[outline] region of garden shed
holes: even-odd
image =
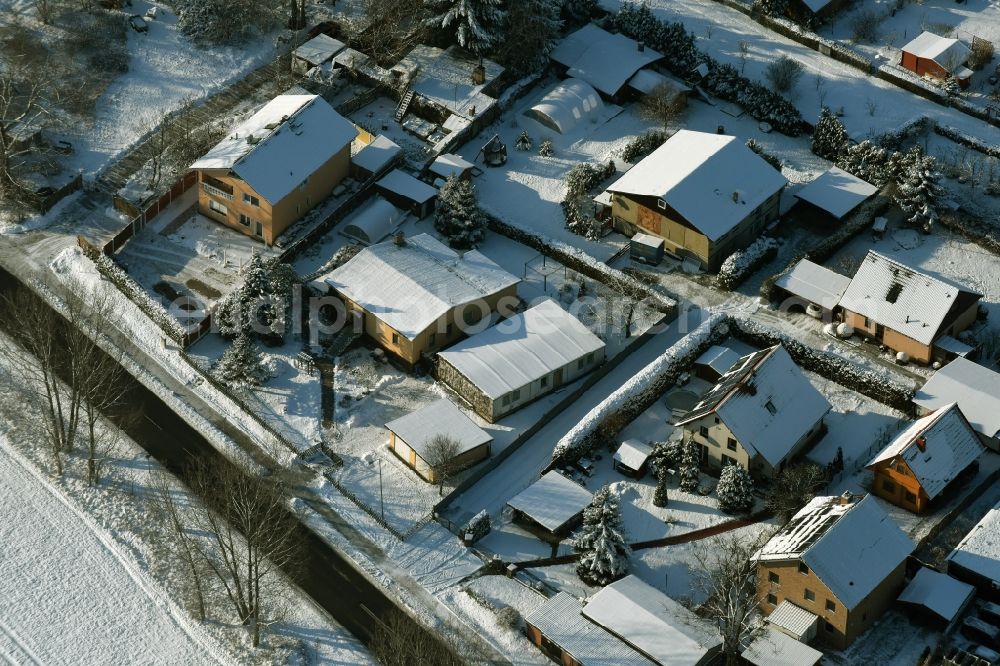
[[[438,192],[434,187],[398,169],[394,169],[376,183],[376,190],[386,199],[398,207],[408,210],[421,219],[427,215],[433,210]]]
[[[447,465],[453,470],[463,469],[489,457],[492,436],[478,426],[448,399],[442,398],[424,407],[392,421],[385,426],[390,433],[390,449],[420,476],[431,483],[437,482],[441,455],[435,448],[435,437],[446,436],[456,444],[453,456],[449,458]]]
[[[402,220],[405,214],[381,197],[375,197],[362,208],[351,216],[341,232],[344,236],[357,241],[367,246],[381,241],[389,236]]]
[[[877,187],[837,167],[832,167],[798,191],[794,196],[813,213],[840,221],[858,206],[877,192]]]
[[[615,469],[624,474],[640,479],[646,471],[648,459],[652,452],[652,446],[637,439],[632,438],[623,442],[613,457],[613,464]]]
[[[351,159],[352,176],[358,181],[363,182],[375,175],[382,173],[399,158],[402,152],[402,148],[386,136],[380,135],[357,152]]]
[[[507,505],[514,511],[515,517],[541,528],[550,534],[563,535],[578,522],[584,509],[591,503],[593,496],[588,490],[554,470],[548,472],[526,489],[508,501]]]

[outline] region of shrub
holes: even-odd
[[[796,61],[783,54],[779,59],[767,66],[765,71],[765,75],[775,91],[782,93],[788,92],[793,89],[802,75],[802,66]]]
[[[496,612],[498,624],[503,627],[510,630],[515,631],[520,628],[521,620],[521,616],[517,609],[510,606],[505,606]]]
[[[968,66],[973,69],[979,69],[991,62],[994,55],[994,46],[992,42],[988,40],[979,38],[974,38],[971,47],[971,53],[967,62]]]
[[[546,138],[540,143],[539,147],[538,154],[543,157],[551,157],[554,153],[554,145],[550,139]]]
[[[746,146],[752,151],[757,154],[780,173],[782,168],[782,162],[776,155],[769,153],[755,140],[751,138],[746,142]]]
[[[471,543],[474,543],[485,536],[491,531],[491,526],[489,514],[485,509],[474,516],[462,530],[463,535],[467,534],[471,536]]]
[[[777,256],[778,245],[776,240],[770,237],[761,237],[745,249],[736,251],[724,260],[717,277],[717,282],[720,288],[732,291],[756,270]]]
[[[791,465],[780,472],[771,484],[765,496],[765,506],[774,513],[785,523],[789,520],[815,496],[817,492],[825,486],[827,482],[825,471],[818,465],[809,463]]]
[[[851,29],[852,31],[851,40],[857,43],[870,43],[875,41],[878,37],[878,28],[885,16],[874,9],[863,9],[854,16],[851,22]]]
[[[663,144],[672,134],[662,130],[650,130],[627,143],[620,154],[622,160],[631,164],[636,163],[653,152]]]

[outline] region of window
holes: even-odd
[[[870,326],[870,322],[869,318],[867,316],[863,317],[863,324],[865,328],[869,328]]]
[[[251,218],[246,215],[241,213],[239,217],[239,223],[244,226],[249,227],[251,222]]]
[[[699,433],[702,437],[707,438],[709,437],[709,431],[707,427],[702,425],[699,429]]]
[[[435,343],[436,338],[436,334],[432,333],[429,337],[429,345],[433,346]]]
[[[805,563],[801,562],[799,562],[798,567],[798,572],[804,574],[808,574],[809,572],[809,568]]]
[[[260,206],[259,198],[254,196],[244,193],[243,198],[244,203],[246,203],[256,207]]]
[[[829,599],[825,601],[825,607],[827,611],[836,612],[836,603]]]
[[[772,571],[768,572],[768,580],[770,583],[779,584],[780,582],[780,578],[778,574]]]
[[[771,605],[777,605],[777,597],[773,594],[769,593],[768,595],[767,593],[767,603]]]
[[[775,406],[772,401],[768,400],[765,404],[765,407],[770,414],[775,415],[777,410]]]
[[[226,216],[228,215],[228,210],[226,206],[211,199],[209,201],[209,209],[221,215]]]
[[[895,492],[895,483],[888,479],[883,479],[882,483],[882,487],[884,491],[891,492]]]
[[[399,335],[396,333],[392,333],[392,342],[395,346],[399,344]]]
[[[541,388],[546,388],[548,385],[548,377],[543,375],[540,379],[540,384]]]
[[[662,210],[666,210],[666,204],[664,200],[662,199],[658,199],[657,202],[657,207]]]
[[[512,401],[516,401],[520,399],[521,395],[520,389],[517,389],[512,392]]]
[[[737,461],[733,458],[724,454],[721,454],[721,461],[722,467],[729,465],[737,465]]]
[[[917,499],[916,495],[912,493],[907,491],[905,494],[906,501],[912,504],[916,504]]]
[[[732,451],[737,451],[737,443],[735,439],[731,437],[727,439],[727,448]]]
[[[505,406],[509,405],[510,401],[510,396],[509,394],[505,394],[502,398],[501,403],[504,407]]]
[[[585,359],[586,358],[582,357],[578,359],[577,364],[577,368],[578,370],[582,370],[584,368],[585,364]]]
[[[720,418],[717,416],[714,417],[714,422],[717,424],[721,423],[720,422]]]
[[[804,589],[804,596],[805,600],[810,601],[815,601],[815,596],[814,592],[808,589]]]

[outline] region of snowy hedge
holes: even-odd
[[[778,244],[774,238],[768,237],[760,237],[748,247],[738,250],[725,259],[720,268],[717,278],[717,284],[722,289],[731,291],[741,284],[746,278],[759,268],[777,256]]]
[[[676,301],[655,291],[621,271],[610,267],[594,258],[585,252],[571,245],[545,236],[501,220],[490,214],[484,213],[490,230],[510,238],[555,259],[572,270],[614,288],[615,283],[628,283],[634,291],[641,293],[649,306],[671,318],[675,317],[677,306]]]
[[[98,271],[113,283],[117,288],[155,323],[176,343],[182,343],[186,332],[185,327],[174,317],[156,300],[150,297],[144,288],[140,285],[109,257],[103,254],[99,254],[91,257]]]
[[[627,163],[634,164],[649,155],[666,142],[672,134],[666,131],[660,130],[650,130],[628,142],[620,152],[620,158]]]
[[[469,545],[473,544],[478,541],[489,533],[491,529],[490,518],[488,511],[484,510],[474,516],[467,525],[462,528],[462,535],[469,535]]]
[[[994,144],[987,144],[978,139],[952,127],[938,124],[934,124],[933,129],[934,132],[951,140],[991,157],[1000,158],[1000,145]]]
[[[881,403],[905,413],[911,413],[914,389],[895,380],[885,371],[879,371],[861,366],[834,352],[808,346],[781,331],[769,327],[742,315],[733,315],[729,320],[729,328],[733,337],[759,348],[782,344],[797,365],[845,387],[863,394]]]
[[[673,345],[594,408],[575,426],[557,442],[553,452],[553,460],[572,460],[583,456],[601,440],[615,436],[625,425],[635,419],[661,396],[675,383],[679,375],[711,345],[721,341],[728,333],[725,314],[714,314],[696,329]]]

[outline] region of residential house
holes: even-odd
[[[965,66],[971,53],[970,49],[957,39],[943,37],[924,30],[921,34],[902,47],[900,66],[922,77],[929,77],[940,81],[953,76],[963,89],[968,87],[973,72]]]
[[[783,176],[736,137],[685,130],[680,130],[656,150],[633,167],[608,188],[612,196],[611,214],[615,228],[631,237],[640,230],[664,239],[666,252],[676,257],[691,260],[708,270],[717,270],[725,258],[759,238],[768,223],[778,217],[781,193],[787,182]]]
[[[757,479],[768,479],[776,475],[821,432],[824,418],[831,406],[824,396],[812,385],[780,344],[742,357],[695,406],[676,423],[699,448],[703,465],[716,470],[727,464],[737,464],[748,470]]]
[[[661,60],[664,56],[640,43],[623,35],[607,32],[591,22],[562,39],[550,55],[551,60],[562,74],[585,82],[609,99],[619,100],[627,90],[629,82],[639,71]],[[642,84],[644,80],[639,80],[638,85]]]
[[[277,96],[190,166],[199,173],[198,212],[206,217],[272,245],[281,233],[327,197],[348,174],[350,162],[350,146],[357,133],[355,127],[318,95],[288,95]]]
[[[392,240],[367,247],[325,277],[325,282],[343,301],[348,312],[359,318],[362,331],[386,350],[410,365],[462,338],[467,332],[481,329],[498,310],[511,312],[517,303],[517,286],[520,280],[504,270],[484,255],[474,250],[461,255],[425,233],[406,239],[399,234]]]
[[[720,653],[722,641],[717,629],[709,622],[697,616],[669,597],[631,574],[601,589],[588,599],[581,601],[562,591],[525,616],[527,637],[553,660],[565,666],[705,666],[715,661]]]
[[[869,198],[879,192],[877,187],[837,167],[833,167],[794,193],[800,207],[805,209],[811,219],[824,219],[838,223]]]
[[[491,423],[539,398],[572,382],[600,366],[605,360],[605,343],[584,326],[576,317],[562,309],[554,300],[547,299],[540,303],[439,353],[435,375],[474,408],[475,412]]]
[[[907,559],[917,547],[870,495],[860,498],[847,493],[838,497],[816,497],[802,509],[755,554],[761,610],[766,617],[787,600],[819,618],[818,639],[837,649],[844,649],[858,636],[872,626],[892,603],[903,586]]]
[[[937,497],[970,466],[977,462],[984,449],[977,435],[955,402],[915,421],[868,463],[867,468],[873,472],[872,493],[892,503],[915,513],[923,513],[933,500]]]
[[[408,466],[428,482],[437,483],[445,465],[451,473],[468,467],[489,457],[492,436],[480,428],[449,400],[443,398],[384,425],[390,433],[390,449]],[[443,435],[456,444],[454,454],[446,461],[441,459],[443,450],[434,441]]]
[[[583,510],[593,501],[593,493],[556,471],[552,470],[543,475],[540,479],[512,498],[507,503],[514,513],[514,518],[544,532],[549,535],[564,536],[580,522]]]
[[[904,352],[911,361],[923,364],[950,359],[956,346],[965,346],[953,337],[976,322],[981,295],[952,282],[919,271],[870,250],[840,300],[844,320],[860,335],[870,338],[896,352]]]
[[[851,279],[804,258],[789,270],[781,275],[775,282],[777,298],[781,300],[779,308],[783,311],[793,312],[797,309],[807,313],[810,305],[818,309],[824,320],[831,321],[847,288],[850,284]]]
[[[1000,374],[964,358],[956,358],[935,373],[917,392],[914,398],[918,414],[922,416],[955,402],[979,436],[984,445],[993,450],[1000,452]]]
[[[947,573],[957,579],[975,586],[979,594],[994,601],[1000,601],[1000,503],[998,503],[974,526],[947,557]]]

